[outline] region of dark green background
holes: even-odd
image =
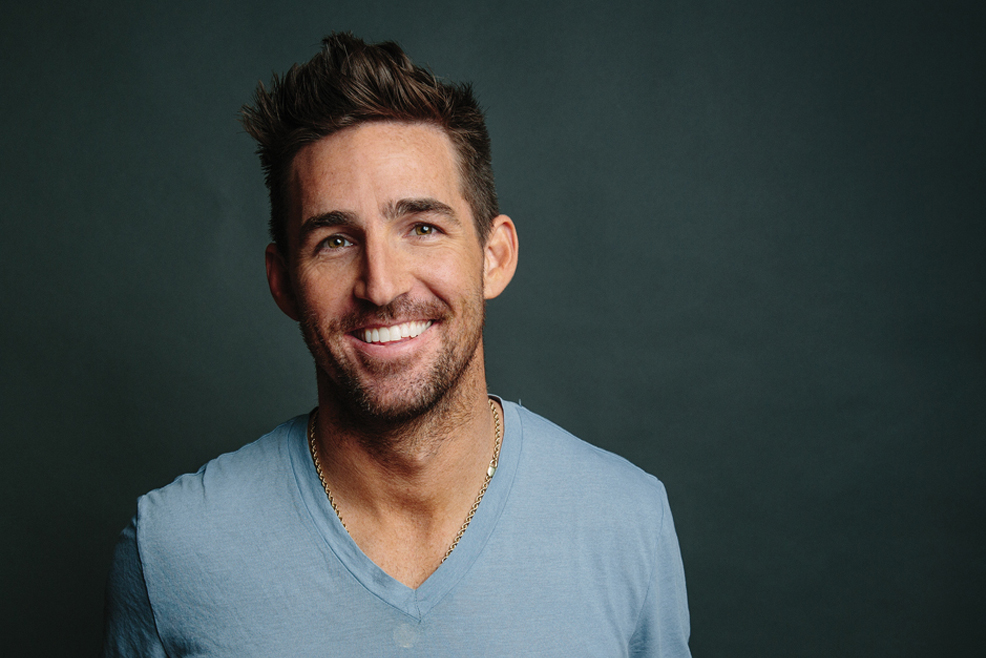
[[[311,56],[322,34],[347,28],[371,40],[395,39],[442,76],[473,81],[488,112],[502,207],[520,227],[522,263],[512,286],[490,306],[487,334],[490,387],[658,475],[669,488],[688,577],[695,656],[964,656],[984,646],[984,437],[986,433],[986,261],[984,135],[986,13],[981,2],[522,2],[40,2],[5,8],[1,24],[0,305],[0,476],[3,655],[92,656],[100,644],[103,585],[115,536],[132,515],[135,498],[314,405],[313,370],[296,329],[270,301],[263,272],[267,200],[252,144],[234,119],[257,81]]]

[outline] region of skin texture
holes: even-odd
[[[269,289],[281,310],[299,322],[316,364],[320,409],[317,438],[323,469],[351,535],[364,552],[389,574],[415,588],[436,569],[481,486],[492,449],[493,431],[487,400],[482,344],[484,301],[500,294],[512,278],[517,262],[517,236],[511,219],[497,216],[486,244],[481,244],[470,209],[463,196],[453,146],[441,129],[422,124],[375,122],[349,128],[305,147],[293,160],[287,258],[272,244],[266,252]],[[431,323],[420,335],[386,343],[366,343],[365,331],[412,321]]]

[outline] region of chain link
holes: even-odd
[[[495,427],[495,439],[494,450],[483,485],[465,520],[444,556],[442,562],[446,561],[458,544],[472,520],[480,504],[497,469],[502,439],[502,428],[500,415],[493,399],[488,400]],[[315,429],[319,411],[317,407],[311,412],[308,427],[308,442],[316,471],[331,506],[343,527],[348,531],[346,524],[338,507],[335,502],[323,472],[318,455],[315,440]]]

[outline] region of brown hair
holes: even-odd
[[[349,33],[335,33],[323,39],[321,51],[303,65],[294,64],[282,78],[274,75],[269,90],[262,82],[258,84],[253,105],[244,105],[241,111],[241,121],[247,132],[255,139],[270,196],[270,234],[282,253],[286,251],[287,184],[293,157],[306,145],[345,128],[367,122],[388,120],[436,125],[445,131],[457,151],[462,193],[472,211],[481,242],[485,243],[494,217],[499,214],[491,162],[490,142],[483,115],[469,85],[442,81],[426,70],[414,64],[397,43],[368,44]]]

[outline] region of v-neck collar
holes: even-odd
[[[487,543],[504,508],[515,478],[522,448],[522,429],[517,406],[494,396],[490,396],[501,403],[504,413],[503,435],[498,467],[473,518],[452,554],[416,590],[408,587],[385,572],[366,556],[347,532],[329,503],[310,456],[307,439],[307,415],[295,418],[289,433],[290,457],[301,497],[315,530],[346,570],[369,591],[387,603],[419,621],[451,591],[477,560]]]

